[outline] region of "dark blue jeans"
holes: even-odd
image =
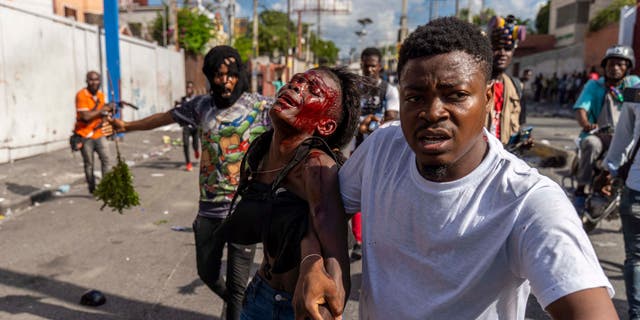
[[[627,299],[629,307],[629,319],[634,320],[640,319],[640,192],[625,187],[621,196],[620,214],[622,225],[625,249],[624,276]]]
[[[286,292],[274,289],[256,273],[253,278],[246,291],[241,316],[241,320],[285,320],[294,319],[294,311],[292,305],[292,295]]]

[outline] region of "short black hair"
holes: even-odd
[[[350,142],[356,130],[360,114],[360,97],[362,93],[362,89],[361,83],[370,81],[358,75],[347,70],[347,67],[339,67],[331,68],[322,66],[315,69],[326,73],[334,78],[341,88],[341,103],[342,111],[339,116],[337,129],[332,134],[325,138],[328,145],[333,149],[340,149]]]
[[[493,61],[493,54],[489,40],[482,32],[479,27],[454,17],[445,17],[433,20],[425,25],[419,27],[413,32],[408,37],[401,45],[397,70],[399,76],[401,76],[403,68],[410,59],[447,53],[457,51],[462,51],[472,56],[480,65],[481,69],[484,73],[488,82],[491,78],[491,74]]]
[[[377,56],[379,61],[383,60],[382,59],[382,54],[379,49],[378,49],[374,47],[369,47],[365,49],[364,49],[361,54],[361,59],[363,59],[366,57],[373,56]]]

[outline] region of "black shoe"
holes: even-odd
[[[356,243],[353,247],[352,250],[350,257],[351,262],[361,260],[362,256],[362,251],[361,244]]]

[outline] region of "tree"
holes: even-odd
[[[611,4],[603,9],[597,13],[595,17],[591,21],[589,27],[589,31],[597,31],[610,24],[616,22],[620,21],[620,12],[623,6],[636,6],[636,0],[614,0]]]
[[[547,3],[539,9],[535,19],[535,25],[536,33],[541,34],[548,34],[549,28],[550,5],[550,1],[547,1]]]
[[[486,8],[483,10],[477,15],[473,15],[472,21],[473,23],[479,26],[486,26],[492,17],[497,15],[494,9],[490,8]]]
[[[182,8],[177,12],[178,22],[178,41],[181,48],[184,48],[187,53],[192,54],[200,54],[204,50],[207,43],[214,35],[214,29],[213,22],[206,16],[188,8]],[[151,23],[152,35],[155,41],[159,43],[163,43],[163,33],[167,33],[167,39],[170,39],[173,31],[167,27],[167,30],[163,30],[163,16],[159,13]]]
[[[265,10],[260,13],[258,20],[259,24],[258,40],[259,50],[260,54],[266,54],[272,56],[285,55],[289,47],[294,47],[296,42],[296,28],[294,23],[287,17],[286,13],[273,10]],[[328,41],[318,38],[313,31],[310,34],[310,41],[309,45],[310,49],[318,59],[324,58],[330,63],[335,63],[338,57],[339,50],[332,41]],[[250,57],[252,50],[251,40],[253,36],[252,29],[247,36],[241,36],[236,38],[233,45],[238,49],[243,59]],[[303,24],[303,34],[305,34],[310,25]]]

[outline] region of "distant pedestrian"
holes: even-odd
[[[86,75],[86,88],[81,89],[76,95],[75,101],[76,107],[76,120],[74,132],[83,138],[81,152],[83,160],[85,176],[88,187],[89,193],[93,193],[96,186],[96,179],[94,173],[94,152],[98,154],[101,164],[102,178],[109,169],[109,157],[104,136],[111,133],[111,128],[108,122],[101,120],[112,111],[111,105],[105,105],[105,100],[104,93],[100,90],[101,82],[100,74],[95,71],[89,71]]]
[[[191,144],[193,148],[194,156],[195,159],[199,159],[200,153],[199,149],[199,145],[198,128],[190,124],[182,125],[183,133],[183,148],[185,159],[185,167],[186,171],[192,171],[193,167],[190,159],[189,146]],[[186,85],[186,94],[176,106],[176,107],[180,107],[187,104],[194,96],[194,85],[192,81],[188,81]]]
[[[524,30],[524,26],[515,25],[515,20],[514,16],[510,15],[505,18],[494,16],[489,23],[490,37],[493,53],[493,66],[492,70],[493,90],[493,105],[487,119],[486,125],[489,131],[495,136],[504,144],[508,144],[512,136],[518,134],[520,130],[520,125],[526,121],[526,119],[520,119],[523,107],[521,103],[522,97],[523,87],[520,81],[516,78],[512,77],[505,72],[510,65],[518,42],[524,40],[524,32],[514,32],[514,29]],[[515,33],[517,38],[512,38]]]
[[[600,77],[599,73],[597,71],[596,66],[592,66],[588,75],[589,80],[598,80]]]

